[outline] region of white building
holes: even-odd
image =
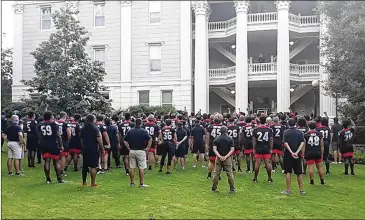
[[[26,88],[20,83],[20,79],[29,79],[35,75],[33,68],[34,60],[30,53],[55,30],[49,14],[66,6],[80,10],[77,18],[88,30],[92,34],[88,49],[91,57],[104,61],[107,74],[104,83],[109,89],[109,98],[113,100],[113,106],[125,108],[133,104],[163,105],[174,105],[179,109],[196,112],[200,109],[204,112],[226,111],[227,107],[241,111],[263,109],[275,112],[286,112],[290,109],[300,112],[304,109],[308,115],[314,106],[314,94],[311,82],[318,79],[321,83],[317,98],[319,115],[326,111],[330,117],[335,115],[334,100],[323,93],[322,88],[326,74],[320,63],[326,62],[324,57],[320,56],[320,33],[326,30],[324,24],[314,10],[316,2],[312,1],[212,1],[52,1],[25,1],[16,3],[14,7],[15,30],[14,49],[14,74],[13,101],[18,100],[26,94]],[[261,52],[263,56],[259,62],[258,57]]]

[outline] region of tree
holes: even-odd
[[[2,48],[1,55],[1,102],[2,108],[8,107],[12,100],[12,78],[13,70],[12,49],[8,49],[4,50]]]
[[[43,41],[35,51],[31,53],[35,59],[34,65],[36,76],[30,80],[22,80],[25,85],[30,87],[29,92],[31,93],[35,92],[38,96],[24,101],[30,104],[36,103],[40,111],[47,109],[56,112],[65,111],[70,114],[77,113],[97,112],[107,113],[112,110],[110,102],[104,99],[101,92],[108,89],[100,84],[106,74],[103,63],[91,60],[85,49],[90,36],[88,32],[74,17],[79,11],[72,11],[68,8],[59,10],[52,15],[53,22],[57,30],[56,32],[51,34],[48,41]]]
[[[340,98],[344,98],[347,102],[341,102],[339,108],[340,112],[347,116],[354,118],[359,123],[365,124],[365,92],[364,88],[365,84],[365,9],[365,2],[361,1],[323,1],[318,10],[325,16],[327,23],[327,31],[324,37],[323,51],[322,55],[326,56],[328,60],[326,67],[329,73],[328,78],[328,82],[324,89],[331,95]]]

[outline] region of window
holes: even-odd
[[[104,1],[100,1],[98,2],[94,2],[94,27],[104,27],[105,25],[105,3]]]
[[[142,105],[147,106],[148,108],[149,104],[149,91],[147,90],[143,91],[140,91],[138,92],[139,96],[139,104]]]
[[[150,23],[159,23],[160,21],[161,4],[161,2],[159,1],[149,1],[149,11],[150,19]]]
[[[162,91],[162,107],[172,107],[172,91]]]
[[[101,94],[102,95],[104,99],[109,100],[110,98],[109,91],[102,91]]]
[[[51,14],[51,6],[45,6],[41,7],[41,30],[50,30],[51,28],[52,19]]]
[[[160,72],[161,70],[161,45],[151,45],[149,46],[150,60],[150,72]]]
[[[95,61],[99,61],[99,62],[103,63],[104,68],[105,66],[105,47],[95,47],[93,50],[93,56]]]

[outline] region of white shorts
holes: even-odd
[[[146,152],[143,150],[130,150],[129,155],[129,164],[131,169],[134,169],[138,167],[138,169],[145,169],[147,168],[146,157]]]
[[[22,159],[22,148],[18,142],[10,141],[8,143],[8,159]]]

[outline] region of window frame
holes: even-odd
[[[148,44],[149,50],[149,73],[152,74],[161,74],[162,72],[162,44],[160,43],[151,43],[153,44]],[[159,56],[160,54],[160,59],[159,57],[160,63],[160,70],[154,71],[152,70],[151,65],[151,47],[159,47],[160,51]],[[153,59],[156,60],[158,59]]]
[[[138,93],[138,105],[143,105],[149,107],[150,105],[150,90],[138,90],[137,95]],[[148,103],[141,103],[140,101],[141,95],[140,93],[142,92],[147,92],[148,94]]]
[[[40,30],[43,31],[51,31],[52,29],[52,25],[53,27],[52,22],[53,24],[52,19],[52,5],[39,5],[40,11]],[[50,28],[48,29],[43,29],[43,21],[44,21],[42,17],[43,15],[43,9],[47,9],[48,7],[50,10]]]
[[[149,17],[149,24],[153,25],[157,25],[161,23],[161,16],[162,2],[160,1],[148,1],[149,7],[148,5],[149,11],[148,15]],[[151,22],[151,14],[153,13],[159,13],[159,21],[157,22]],[[151,2],[156,3],[158,2],[159,4],[159,10],[157,11],[158,10],[154,11],[156,10],[151,10]]]
[[[106,26],[106,15],[105,10],[106,2],[104,1],[93,1],[93,28],[105,28]],[[104,10],[103,13],[104,18],[104,22],[103,26],[96,26],[96,21],[95,23],[96,18],[96,14],[95,12],[96,6],[99,6],[97,5],[102,5]],[[99,17],[101,17],[100,15]]]
[[[103,45],[98,45],[100,46],[94,46],[92,47],[93,51],[93,61],[98,61],[102,63],[103,63],[104,69],[106,66],[106,49],[107,47]],[[96,51],[99,50],[104,50],[104,60],[103,62],[99,60],[96,60]]]
[[[173,105],[173,90],[162,90],[161,93],[161,106],[164,107],[172,107]],[[171,93],[171,103],[165,102],[164,103],[163,96],[164,98],[163,94],[165,93],[167,92]]]

